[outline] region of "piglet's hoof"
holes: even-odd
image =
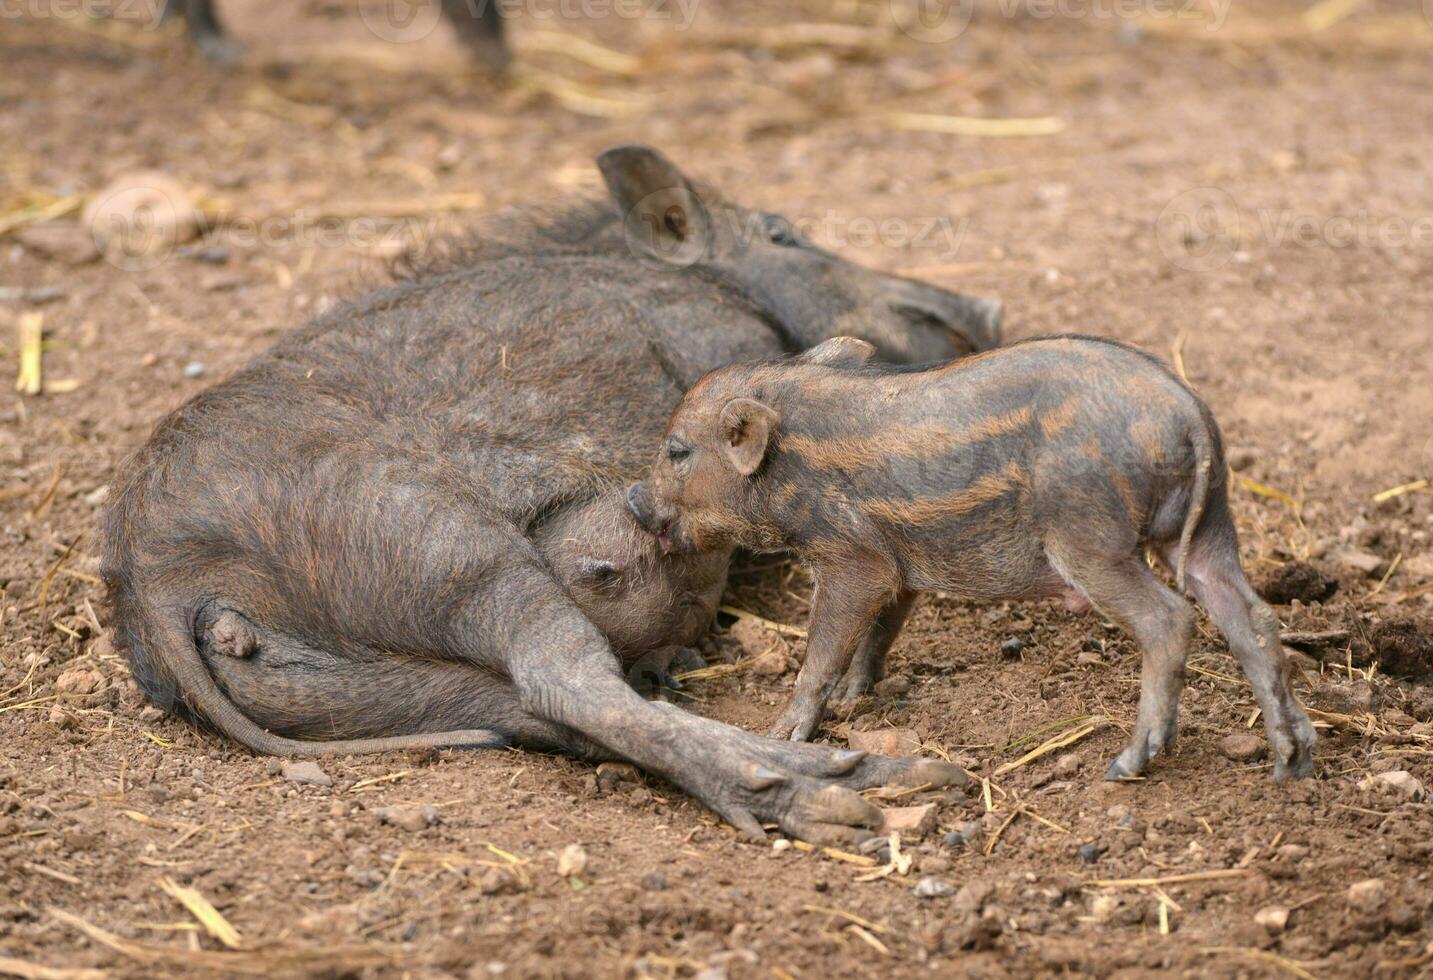
[[[768,732],[769,737],[801,742],[810,741],[818,729],[824,713],[824,707],[818,702],[805,700],[798,695],[790,704],[780,719]]]

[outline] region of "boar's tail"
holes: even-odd
[[[1176,573],[1176,585],[1182,592],[1185,587],[1185,569],[1188,553],[1195,533],[1202,519],[1214,481],[1213,476],[1216,462],[1223,462],[1212,420],[1206,411],[1200,412],[1200,423],[1190,430],[1190,439],[1195,468],[1191,488],[1189,505],[1181,533]]]
[[[477,729],[328,741],[296,739],[278,736],[262,728],[244,714],[218,686],[199,653],[190,626],[192,619],[183,606],[154,602],[152,596],[138,604],[137,636],[131,636],[131,647],[142,641],[147,653],[168,670],[187,708],[227,737],[261,754],[311,757],[324,754],[360,754],[420,748],[504,748],[508,742],[495,731]]]

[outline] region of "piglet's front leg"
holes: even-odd
[[[854,654],[896,592],[896,586],[883,576],[873,581],[870,562],[843,562],[834,568],[816,568],[817,589],[813,601],[806,660],[797,678],[794,695],[783,715],[770,731],[770,736],[808,742],[816,732],[824,714],[827,702],[851,663]]]

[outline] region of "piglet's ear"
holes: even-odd
[[[742,476],[750,476],[759,468],[766,454],[771,436],[779,422],[778,412],[761,402],[747,397],[730,400],[724,407],[721,414],[722,435],[720,448],[730,463]]]
[[[855,337],[839,336],[828,340],[810,349],[796,358],[799,362],[840,367],[856,367],[864,364],[875,354],[875,347],[868,342]]]

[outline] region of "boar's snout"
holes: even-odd
[[[964,296],[913,281],[891,304],[895,312],[915,327],[934,326],[950,332],[969,349],[958,353],[973,353],[992,349],[1000,344],[1004,306],[998,301]]]
[[[658,519],[654,502],[650,489],[645,483],[638,482],[631,485],[626,492],[627,507],[638,524],[645,530],[654,535],[661,535],[666,529],[665,522]]]

